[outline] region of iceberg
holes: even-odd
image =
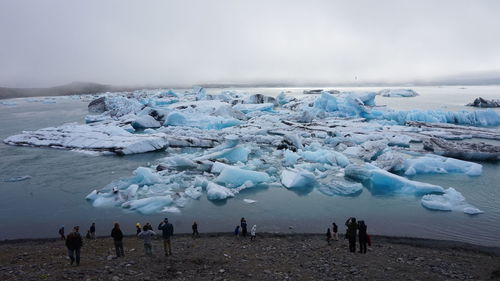
[[[250,182],[254,185],[269,182],[271,179],[267,173],[263,172],[254,171],[232,166],[225,166],[222,170],[219,175],[216,179],[215,182],[223,184],[228,187],[237,187]]]
[[[314,174],[310,172],[300,169],[284,169],[281,173],[281,182],[286,188],[291,189],[307,189],[312,188],[316,184],[316,180]]]
[[[335,196],[333,195],[344,196],[355,196],[360,194],[363,190],[363,185],[359,183],[349,182],[341,180],[337,180],[326,183],[328,184],[321,184],[318,189],[322,193],[329,196]]]
[[[163,196],[157,196],[128,201],[120,205],[124,208],[132,210],[130,211],[135,211],[141,214],[150,214],[157,213],[163,210],[167,206],[171,205],[173,201],[171,195],[167,195]]]
[[[232,118],[217,116],[190,116],[183,114],[179,112],[172,112],[167,116],[163,126],[180,126],[193,127],[203,129],[214,129],[218,130],[229,127],[239,125],[240,121],[236,119]]]
[[[164,149],[169,144],[165,134],[133,134],[117,126],[105,125],[85,125],[67,124],[56,128],[53,127],[41,129],[34,131],[25,131],[18,135],[11,136],[5,139],[4,143],[12,145],[18,145],[44,147],[49,147],[104,152],[112,152],[120,155],[140,153]]]
[[[207,192],[207,199],[212,200],[223,200],[228,198],[229,197],[234,197],[234,192],[230,189],[212,182],[209,182],[206,188]]]
[[[471,176],[477,176],[481,175],[482,171],[482,165],[476,163],[450,158],[434,155],[427,155],[427,156],[410,159],[406,159],[404,163],[404,174],[408,176],[419,174],[438,173],[436,174],[455,173],[462,173]]]
[[[240,111],[246,114],[249,113],[259,111],[272,112],[273,110],[274,104],[272,103],[263,103],[259,104],[238,104],[234,106],[232,108]]]
[[[436,185],[410,180],[383,170],[367,163],[362,165],[351,164],[345,168],[345,176],[364,183],[371,189],[372,193],[379,194],[395,193],[408,194],[413,194],[418,195],[432,193],[443,193],[443,188]]]
[[[139,116],[135,117],[131,124],[134,129],[135,129],[156,128],[161,127],[161,123],[149,115],[141,115],[143,116]]]
[[[467,214],[473,215],[482,213],[484,212],[466,202],[465,199],[461,193],[450,187],[451,188],[446,189],[442,195],[434,194],[424,195],[421,200],[421,204],[426,208],[433,210],[444,211],[462,211]]]
[[[378,94],[385,97],[413,97],[418,96],[418,93],[411,89],[386,89],[379,91]]]

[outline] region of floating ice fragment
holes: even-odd
[[[166,206],[171,205],[173,201],[171,195],[166,195],[164,196],[157,196],[128,201],[122,204],[122,208],[127,208],[133,211],[143,214],[151,214],[159,212],[163,210]]]
[[[333,195],[346,196],[353,196],[357,195],[361,193],[363,189],[363,185],[359,183],[349,182],[341,180],[336,180],[334,181],[329,182],[326,184],[321,184],[318,188],[318,190],[322,193],[326,195],[333,196]]]
[[[307,189],[312,187],[316,184],[316,180],[314,174],[310,172],[300,169],[290,169],[286,168],[281,173],[281,182],[286,188],[293,189]]]
[[[194,187],[189,187],[184,190],[184,193],[189,197],[196,200],[200,198],[202,194],[202,190],[201,186],[196,186],[198,187],[192,186]]]
[[[31,179],[31,176],[27,175],[23,175],[25,176],[15,176],[1,179],[1,181],[6,182],[17,182],[26,180]]]
[[[418,96],[418,93],[411,89],[385,89],[380,91],[377,93],[385,97],[413,97]]]
[[[373,193],[391,193],[414,194],[440,193],[443,192],[443,188],[436,185],[410,180],[405,178],[391,173],[369,164],[359,165],[351,164],[345,168],[345,175],[350,178],[366,183],[370,188]]]
[[[477,176],[481,175],[482,171],[482,165],[476,163],[450,158],[434,155],[427,155],[427,156],[410,159],[406,159],[404,163],[404,174],[410,176],[410,175],[421,174],[436,173],[440,174],[449,173],[462,173],[471,176]]]
[[[206,187],[207,193],[207,199],[212,200],[223,200],[228,198],[229,197],[234,197],[234,192],[230,189],[223,186],[217,184],[213,182],[209,182]]]
[[[250,204],[258,202],[256,200],[248,199],[244,198],[246,199],[243,199],[244,202]]]
[[[244,169],[232,166],[225,166],[222,170],[218,177],[216,178],[216,182],[224,185],[230,187],[235,187],[240,186],[244,184],[248,181],[252,182],[254,185],[256,184],[268,182],[270,181],[270,177],[267,173],[249,170]]]
[[[480,214],[484,212],[475,207],[468,204],[462,194],[451,187],[446,189],[443,194],[439,195],[435,194],[424,195],[421,200],[422,205],[427,208],[432,210],[447,211],[462,211],[467,214]]]

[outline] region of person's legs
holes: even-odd
[[[124,242],[120,241],[120,248],[119,246],[120,250],[121,257],[124,257],[124,252],[123,243]]]
[[[144,247],[145,253],[147,256],[152,256],[152,245],[148,243],[144,243]]]
[[[167,241],[168,253],[168,255],[172,255],[171,244],[171,242],[170,237]]]
[[[362,244],[362,253],[366,254],[367,250],[367,243],[365,240]]]
[[[71,265],[73,264],[75,259],[74,258],[74,250],[72,250],[68,249],[68,255],[70,259],[70,263]]]
[[[75,249],[76,261],[76,265],[78,266],[80,262],[80,248],[76,248],[78,249]]]
[[[349,237],[349,246],[350,252],[355,252],[356,250],[356,240],[355,236],[354,238]]]

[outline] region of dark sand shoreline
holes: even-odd
[[[394,236],[370,234],[373,240],[386,243],[399,244],[415,247],[441,249],[457,249],[482,253],[500,257],[500,247],[479,245],[465,242],[450,240],[444,240],[427,238],[400,236]],[[326,235],[318,233],[273,233],[263,232],[258,235],[263,238],[276,237],[284,238],[285,237],[295,237],[303,239],[310,238],[322,238]],[[8,239],[0,240],[0,246],[10,244],[35,243],[41,243],[59,241],[59,238],[53,237],[55,238],[30,238]],[[201,233],[199,237],[233,237],[233,233],[223,232],[211,232],[207,233]],[[191,237],[191,234],[187,233],[175,234],[175,237]],[[124,238],[135,238],[135,235],[125,235]],[[97,238],[102,239],[109,238],[108,236],[98,236]]]
[[[349,253],[347,240],[333,241],[328,245],[323,234],[292,234],[258,233],[256,241],[241,237],[235,237],[228,233],[205,233],[195,240],[188,234],[177,234],[172,238],[173,256],[164,257],[162,242],[160,238],[153,240],[153,258],[143,255],[143,241],[133,236],[124,237],[125,258],[116,258],[112,239],[108,237],[99,237],[95,241],[85,239],[82,251],[82,261],[79,267],[69,265],[64,242],[56,238],[40,239],[17,239],[0,241],[0,280],[164,280],[382,280],[386,281],[399,280],[500,280],[500,248],[479,246],[461,242],[415,238],[372,235],[372,246],[368,248],[368,254]]]

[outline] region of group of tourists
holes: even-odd
[[[350,217],[345,224],[347,228],[345,237],[349,242],[349,249],[352,253],[356,251],[356,238],[358,237],[360,247],[359,252],[366,253],[367,248],[367,244],[370,245],[370,238],[367,232],[367,227],[363,220],[356,223],[356,218]],[[65,240],[65,244],[68,250],[68,254],[71,265],[80,263],[80,250],[83,245],[83,239],[79,232],[79,226],[75,226],[71,232],[65,237],[64,225],[62,225],[58,232],[60,236],[61,240]],[[151,225],[148,221],[142,228],[140,223],[136,223],[136,236],[144,241],[144,251],[146,256],[153,256],[153,248],[152,241],[157,234]],[[172,247],[171,238],[174,232],[174,228],[167,217],[159,223],[157,229],[162,232],[163,247],[165,256],[172,256]],[[120,228],[119,223],[115,223],[110,235],[113,239],[117,258],[124,257],[123,240],[124,235]],[[242,217],[239,225],[237,225],[234,231],[234,236],[238,236],[247,237],[248,234],[246,218]],[[338,241],[338,227],[334,221],[331,231],[329,227],[326,234],[328,245],[333,238],[333,240]],[[93,241],[96,237],[96,226],[93,222],[87,232],[86,238]],[[199,237],[198,225],[195,220],[192,225],[192,235],[193,239]],[[250,240],[255,241],[257,232],[257,226],[253,225],[250,231]]]
[[[349,242],[349,248],[350,252],[356,252],[356,238],[358,238],[359,244],[359,253],[363,253],[366,254],[367,250],[367,245],[371,245],[370,237],[367,233],[367,226],[363,220],[356,222],[356,218],[352,217],[345,222],[346,228],[347,226],[346,237]]]
[[[246,237],[248,233],[247,228],[247,223],[245,218],[243,216],[240,221],[240,225],[237,225],[234,231],[234,236],[239,237],[240,235],[240,227],[241,229],[241,236]],[[256,239],[257,227],[256,225],[253,225],[250,232],[250,240],[252,241]]]

